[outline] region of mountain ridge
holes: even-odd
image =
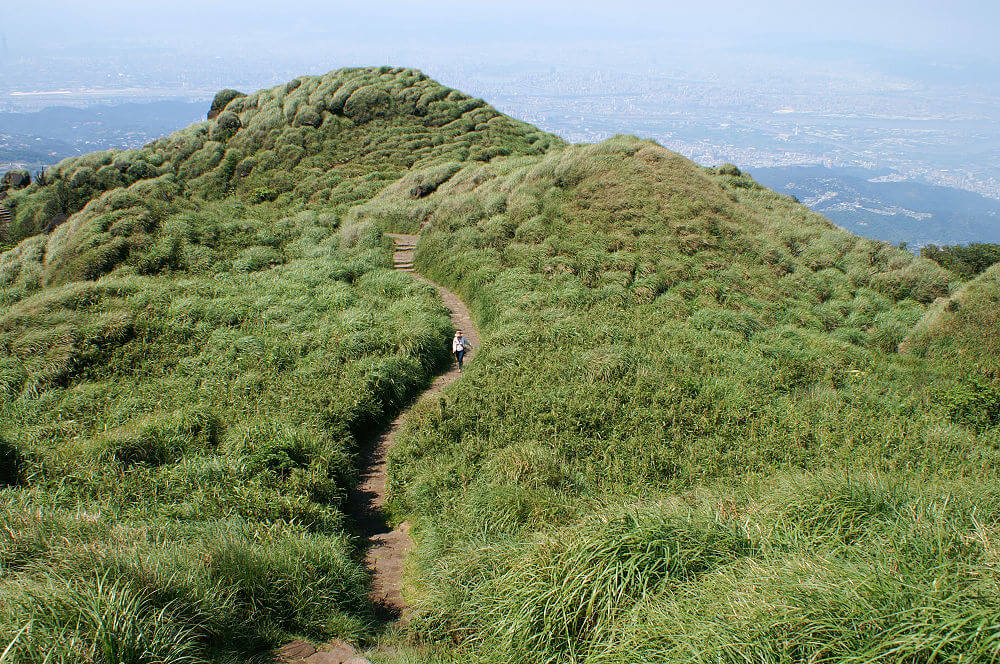
[[[9,499],[0,512],[0,630],[16,662],[80,662],[108,643],[110,662],[239,661],[295,637],[396,643],[412,661],[477,661],[672,662],[733,657],[763,661],[854,661],[859,654],[967,662],[966,653],[997,654],[995,552],[1000,396],[989,367],[966,362],[994,298],[995,269],[969,281],[897,247],[853,235],[729,165],[708,170],[650,141],[622,135],[594,145],[570,145],[407,68],[345,69],[229,99],[216,117],[136,150],[66,160],[41,182],[11,193],[18,242],[0,256],[0,492]],[[389,521],[410,521],[415,542],[405,587],[413,618],[403,634],[390,634],[371,600],[359,528],[345,510],[367,448],[389,422],[447,366],[452,324],[434,289],[394,269],[391,232],[420,233],[412,266],[463,297],[483,337],[476,359],[453,385],[413,408],[387,460]],[[943,343],[957,329],[964,347]]]

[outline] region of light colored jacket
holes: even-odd
[[[466,350],[468,347],[468,343],[466,337],[457,337],[457,336],[453,338],[453,352],[457,352],[461,350]]]

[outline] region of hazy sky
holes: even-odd
[[[665,0],[498,0],[487,2],[444,0],[283,0],[47,0],[43,2],[0,1],[0,108],[22,112],[60,104],[82,105],[156,99],[206,100],[224,86],[252,92],[306,74],[320,74],[346,66],[394,65],[418,68],[442,83],[494,102],[500,109],[548,127],[554,107],[565,111],[560,130],[588,132],[592,112],[615,120],[614,129],[629,132],[694,132],[674,116],[693,126],[710,115],[718,122],[742,121],[751,135],[775,124],[775,112],[810,112],[818,128],[803,151],[814,156],[838,136],[869,137],[879,146],[848,145],[864,163],[891,150],[916,151],[931,165],[987,169],[991,184],[1000,172],[994,148],[1000,129],[1000,0]],[[888,121],[908,122],[915,117],[956,123],[932,135],[889,126]],[[860,115],[874,124],[865,131],[833,119]],[[783,141],[797,126],[766,135]],[[733,143],[737,131],[711,140]],[[584,99],[578,115],[572,99]]]
[[[824,4],[807,0],[714,0],[674,2],[627,0],[529,2],[525,0],[486,2],[439,0],[365,2],[217,0],[52,0],[42,3],[0,1],[0,90],[142,89],[152,96],[201,98],[224,86],[250,90],[273,85],[303,74],[319,74],[345,66],[396,65],[417,68],[447,84],[495,100],[515,77],[523,90],[542,76],[562,93],[616,93],[657,76],[680,80],[717,82],[737,91],[760,89],[808,95],[841,90],[933,90],[938,99],[963,98],[972,89],[988,104],[1000,94],[1000,0],[841,0]],[[15,102],[44,105],[49,98],[32,96]]]
[[[921,51],[959,51],[964,54],[998,58],[997,37],[1000,32],[1000,4],[994,0],[845,0],[823,3],[800,0],[712,0],[705,2],[658,2],[627,0],[592,2],[531,2],[511,0],[500,2],[405,1],[376,3],[297,0],[289,2],[220,1],[50,0],[46,2],[3,2],[0,11],[0,27],[11,49],[113,48],[122,44],[150,43],[167,47],[198,44],[206,52],[227,51],[252,39],[279,59],[284,51],[296,51],[306,42],[322,40],[336,43],[342,49],[354,44],[380,44],[388,56],[402,44],[421,42],[434,47],[475,43],[515,42],[544,43],[596,40],[626,46],[635,40],[732,41],[772,41],[776,47],[803,45],[815,40],[856,42]]]

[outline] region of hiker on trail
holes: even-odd
[[[459,370],[461,373],[463,366],[463,361],[465,353],[471,346],[460,330],[457,330],[452,343],[452,349],[458,363]]]

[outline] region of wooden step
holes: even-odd
[[[395,269],[404,272],[415,272],[414,265],[414,254],[416,250],[416,244],[411,242],[401,242],[397,240],[394,248],[395,250],[393,260]]]
[[[9,227],[12,222],[12,215],[9,207],[2,203],[0,203],[0,235],[5,236]]]

